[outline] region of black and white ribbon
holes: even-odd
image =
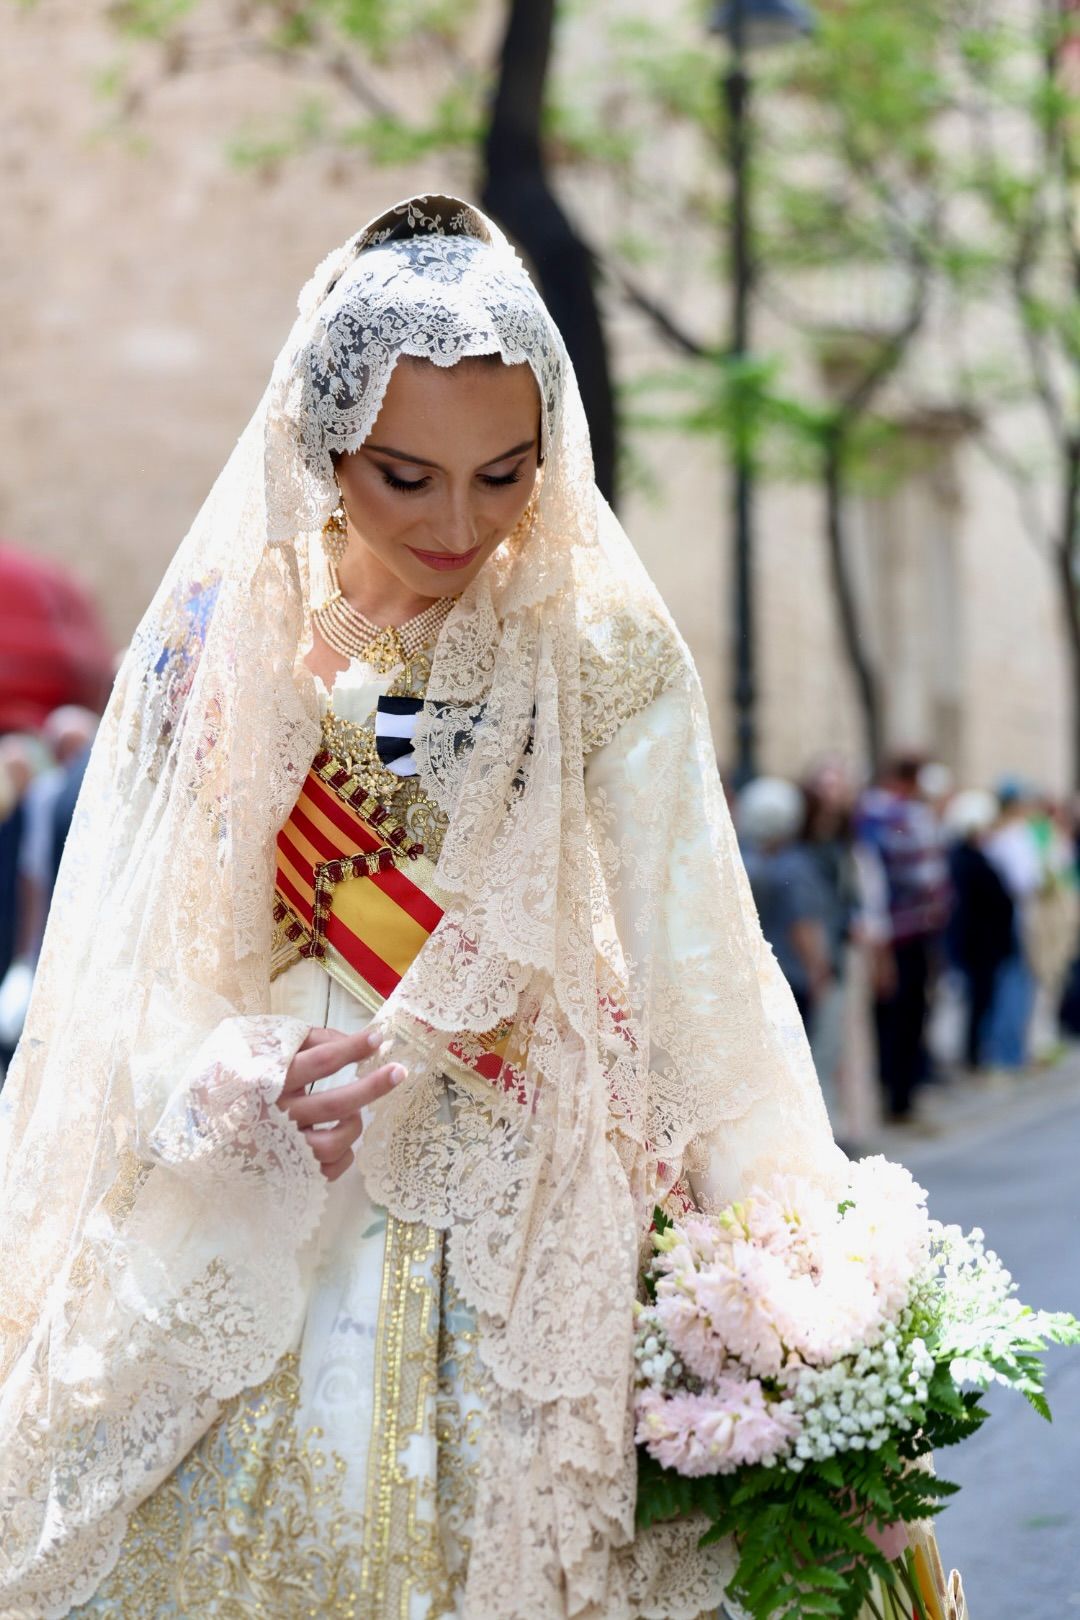
[[[384,696],[378,698],[375,719],[376,750],[381,763],[393,773],[403,777],[415,775],[417,771],[413,742],[418,716],[424,707],[422,699],[405,696]]]

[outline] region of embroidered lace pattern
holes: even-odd
[[[288,1355],[264,1384],[232,1400],[182,1466],[141,1505],[132,1516],[119,1559],[89,1605],[76,1611],[71,1620],[95,1620],[122,1615],[125,1620],[185,1620],[210,1615],[228,1620],[259,1614],[270,1620],[286,1620],[309,1611],[338,1620],[362,1620],[371,1611],[359,1607],[364,1520],[344,1488],[344,1462],[325,1445],[320,1428],[298,1433],[295,1414],[299,1391],[297,1358]]]
[[[532,366],[541,398],[544,475],[531,525],[503,545],[451,609],[436,647],[414,741],[420,790],[446,820],[436,875],[447,913],[384,1009],[410,1049],[411,1080],[380,1104],[359,1153],[370,1195],[399,1219],[442,1231],[453,1288],[475,1322],[476,1352],[491,1392],[475,1460],[475,1510],[461,1601],[463,1620],[692,1620],[718,1601],[731,1560],[724,1545],[700,1551],[692,1524],[635,1537],[631,1317],[640,1248],[654,1201],[688,1172],[708,1199],[777,1164],[828,1177],[834,1154],[800,1022],[761,935],[720,789],[704,703],[685,649],[617,521],[596,492],[581,402],[564,347],[525,272],[493,225],[464,204],[420,197],[391,210],[327,258],[310,282],[264,398],[180,550],[130,650],[95,750],[63,868],[25,1038],[9,1081],[0,1213],[0,1309],[6,1377],[0,1397],[0,1618],[50,1620],[91,1595],[117,1554],[128,1516],[212,1424],[224,1401],[270,1377],[299,1318],[322,1181],[306,1147],[272,1103],[304,1030],[264,1016],[270,968],[274,840],[295,802],[320,738],[315,691],[302,663],[321,528],[336,502],[331,456],[363,444],[401,354],[446,366],[477,352]],[[448,1117],[440,1059],[449,1037],[509,1024],[528,1053],[522,1096],[459,1088]],[[598,1026],[597,954],[620,983],[618,1035]],[[130,1187],[129,1154],[148,1170],[127,1216],[117,1216],[118,1182]]]

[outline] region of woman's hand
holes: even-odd
[[[307,1088],[352,1063],[368,1059],[377,1051],[383,1032],[372,1028],[354,1036],[328,1029],[312,1028],[288,1069],[278,1104],[305,1134],[328,1182],[337,1180],[354,1162],[353,1145],[363,1131],[360,1110],[406,1079],[407,1071],[400,1063],[387,1064],[345,1084],[309,1095]]]

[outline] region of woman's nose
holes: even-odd
[[[444,549],[456,555],[461,555],[473,549],[477,543],[477,532],[474,518],[467,502],[451,504],[440,527],[440,542]]]

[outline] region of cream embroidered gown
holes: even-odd
[[[474,1438],[484,1419],[483,1375],[475,1353],[472,1318],[456,1297],[443,1265],[442,1233],[391,1218],[370,1200],[355,1165],[329,1189],[325,1215],[308,1259],[311,1279],[306,1318],[294,1348],[264,1385],[233,1400],[179,1468],[134,1513],[117,1565],[92,1600],[70,1612],[81,1619],[121,1616],[126,1620],[239,1620],[256,1615],[281,1620],[304,1616],[343,1620],[438,1620],[454,1616],[469,1554]],[[375,705],[387,692],[421,694],[428,667],[422,657],[413,668],[382,674],[357,659],[336,679],[332,702],[324,699],[324,735],[340,749],[342,733],[373,758]],[[268,988],[269,1011],[345,1032],[360,1031],[373,1017],[369,1008],[310,958],[290,961]],[[622,773],[649,768],[642,727],[631,722],[616,739],[590,756],[590,778],[617,795]],[[433,808],[404,777],[393,803],[411,825]],[[330,1087],[350,1077],[343,1073],[320,1084]]]
[[[70,1612],[80,1620],[245,1620],[255,1615],[273,1620],[439,1620],[455,1616],[469,1556],[476,1434],[484,1420],[484,1385],[470,1313],[457,1299],[443,1263],[443,1234],[392,1218],[369,1200],[356,1165],[329,1187],[326,1211],[309,1256],[308,1311],[296,1343],[266,1384],[233,1399],[182,1464],[133,1514],[117,1565],[91,1600]],[[423,692],[430,662],[422,655],[411,667],[382,674],[358,659],[336,678],[332,702],[324,697],[324,740],[340,754],[344,740],[365,756],[385,796],[386,780],[375,757],[374,715],[381,696]],[[268,1010],[348,1033],[366,1028],[373,1011],[311,959],[296,960],[279,925]],[[650,721],[658,744],[664,731],[647,703],[613,740],[589,754],[586,780],[604,791],[607,816],[650,768]],[[438,846],[431,805],[406,777],[392,796],[393,809]],[[320,1084],[330,1087],[350,1077],[345,1072]],[[627,675],[627,696],[642,683]]]

